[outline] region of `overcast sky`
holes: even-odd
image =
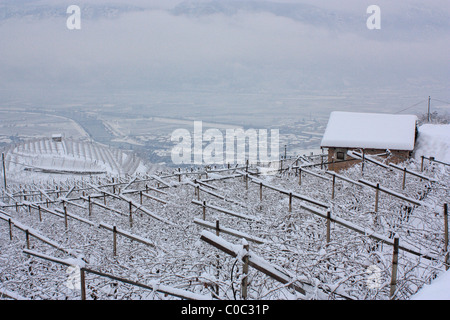
[[[347,0],[343,1],[316,0],[254,1],[230,1],[226,0],[182,2],[173,0],[131,1],[66,1],[0,0],[0,104],[19,99],[30,103],[61,99],[62,92],[70,99],[83,93],[151,92],[161,90],[184,91],[200,91],[297,93],[318,92],[325,94],[360,88],[378,93],[394,88],[401,88],[413,95],[439,95],[440,99],[450,101],[450,2],[446,0],[416,1],[412,0],[392,1]],[[81,9],[81,30],[70,30],[66,27],[67,7],[76,3]],[[381,10],[381,30],[367,30],[366,21],[370,15],[365,11],[370,4],[377,4]]]

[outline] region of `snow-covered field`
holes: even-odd
[[[450,169],[442,164],[425,162],[424,171],[420,173],[420,160],[414,159],[404,164],[409,171],[419,173],[424,177],[407,174],[403,190],[403,171],[392,167],[386,168],[367,161],[363,169],[360,164],[340,174],[347,179],[336,178],[333,198],[332,176],[302,160],[298,163],[303,166],[301,181],[292,159],[282,166],[292,165],[284,173],[257,175],[257,168],[250,168],[248,179],[244,168],[216,170],[206,174],[204,170],[165,172],[157,174],[140,174],[129,177],[86,177],[70,179],[53,184],[46,182],[8,185],[8,193],[0,199],[0,291],[4,297],[31,299],[81,299],[80,276],[75,265],[116,277],[112,279],[89,272],[85,272],[86,299],[178,299],[182,297],[194,299],[242,299],[244,243],[249,243],[248,299],[390,299],[393,249],[391,243],[397,234],[400,246],[395,299],[425,298],[437,296],[446,282],[444,259],[444,228],[443,205],[449,198]],[[377,212],[375,208],[375,189],[358,181],[361,179],[392,191],[393,196],[380,191]],[[327,209],[331,212],[330,232],[327,240]],[[117,247],[114,255],[113,226],[119,231],[116,235]],[[123,283],[117,278],[125,279],[148,287]],[[219,221],[219,238],[213,229]],[[25,234],[24,230],[29,230],[28,248]],[[8,220],[13,223],[11,235]],[[87,203],[91,197],[91,210]],[[267,272],[279,277],[274,279]],[[425,285],[424,294],[419,291]]]
[[[78,175],[100,174],[109,175],[131,175],[139,173],[148,172],[152,170],[151,166],[134,155],[93,142],[82,141],[68,138],[64,138],[60,141],[55,141],[51,138],[41,138],[30,140],[10,147],[5,153],[5,162],[8,175],[8,180],[19,182],[44,179],[66,180],[69,176]]]

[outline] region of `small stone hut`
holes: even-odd
[[[320,147],[328,149],[328,169],[337,172],[341,170],[346,169],[360,161],[358,158],[351,157],[348,153],[350,151],[356,151],[362,154],[381,155],[388,157],[388,161],[394,163],[399,163],[404,161],[411,157],[413,152],[417,135],[417,116],[413,115],[405,115],[374,113],[360,113],[335,111],[331,113],[329,119]]]

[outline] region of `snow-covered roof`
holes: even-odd
[[[413,150],[415,141],[415,133],[417,117],[414,115],[401,115],[374,113],[360,113],[335,111],[331,112],[328,124],[321,143],[321,147],[366,148],[373,149]]]

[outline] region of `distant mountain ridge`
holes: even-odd
[[[176,16],[184,15],[194,17],[216,14],[231,16],[240,12],[255,13],[269,13],[276,16],[289,18],[295,21],[319,27],[324,27],[340,31],[366,31],[365,22],[369,15],[363,11],[359,14],[353,14],[348,12],[329,9],[305,3],[289,3],[253,0],[209,0],[205,1],[189,0],[180,3],[166,11]],[[423,33],[430,33],[450,30],[450,11],[423,6],[412,5],[404,12],[390,12],[390,8],[382,7],[383,29],[389,29],[389,37],[395,36],[397,30],[408,31],[415,35]],[[34,1],[26,1],[26,3],[7,1],[0,5],[0,21],[15,18],[29,17],[36,19],[45,19],[59,17],[63,18],[67,17],[67,5],[59,4],[41,4]],[[124,14],[134,12],[144,12],[151,9],[142,6],[125,3],[116,3],[109,5],[103,3],[95,4],[80,4],[83,19],[98,19],[102,18],[111,19],[117,18]]]

